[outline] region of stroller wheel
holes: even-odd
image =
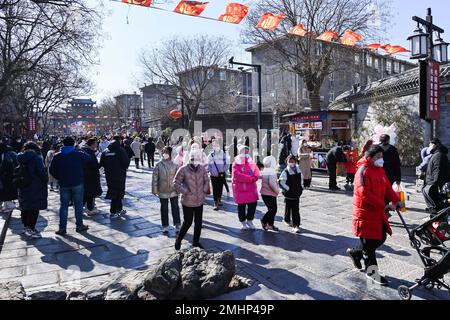
[[[434,289],[435,284],[433,282],[429,282],[429,283],[425,285],[425,289],[430,290],[430,291]]]
[[[407,286],[403,285],[402,285],[398,287],[398,293],[401,299],[405,301],[409,301],[412,297],[411,291]]]

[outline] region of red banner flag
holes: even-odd
[[[261,18],[258,23],[257,28],[259,28],[269,30],[273,30],[277,28],[279,24],[286,16],[285,14],[277,14],[275,15],[271,13],[265,13]]]
[[[381,48],[381,44],[368,44],[370,45],[366,45],[364,48],[373,51],[371,52],[376,52],[377,50],[377,49]]]
[[[408,52],[410,51],[404,48],[405,47],[397,46],[393,46],[389,44],[379,47],[382,49],[390,55],[399,53],[404,52]]]
[[[304,36],[309,33],[308,32],[304,27],[302,24],[300,24],[290,29],[289,33],[294,35],[303,36]]]
[[[178,13],[188,15],[195,16],[199,16],[204,10],[209,2],[188,1],[186,1],[182,0],[177,6],[174,11]]]
[[[222,15],[217,19],[224,22],[238,24],[243,20],[248,13],[249,9],[248,6],[242,4],[236,3],[229,3],[227,5],[225,14]]]
[[[334,39],[338,39],[339,37],[339,35],[333,31],[327,30],[318,37],[317,36],[317,40],[327,41],[330,42]]]
[[[362,40],[363,37],[359,34],[356,33],[351,30],[346,30],[341,39],[341,43],[345,45],[351,46],[355,46],[357,42]]]
[[[130,4],[137,5],[141,6],[148,7],[151,5],[152,1],[153,0],[121,0],[121,2]]]

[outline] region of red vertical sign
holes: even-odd
[[[428,103],[427,114],[427,118],[431,120],[438,120],[440,116],[440,65],[437,61],[431,60],[428,61],[427,76],[427,95]]]
[[[36,131],[36,119],[33,117],[29,117],[28,120],[28,127],[29,131],[34,132]]]

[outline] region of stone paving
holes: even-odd
[[[255,225],[260,229],[253,231],[241,231],[233,198],[224,194],[224,210],[217,212],[212,210],[212,199],[208,197],[204,212],[204,222],[201,242],[206,249],[211,251],[232,250],[237,260],[238,274],[250,279],[252,284],[249,288],[221,296],[217,299],[375,299],[399,299],[396,288],[401,284],[410,285],[423,271],[421,261],[411,247],[398,217],[392,217],[394,234],[379,251],[380,269],[390,281],[390,287],[382,288],[367,283],[364,273],[354,269],[345,251],[358,243],[351,231],[351,208],[352,194],[343,192],[331,193],[326,188],[327,176],[315,174],[312,189],[304,192],[301,200],[302,233],[296,236],[282,221],[283,202],[280,196],[276,224],[281,229],[279,233],[265,232],[260,228],[259,219],[266,210],[261,200],[258,205]],[[0,254],[0,282],[19,279],[28,292],[73,284],[73,278],[82,279],[78,284],[84,286],[105,282],[114,274],[130,270],[147,268],[169,253],[174,251],[175,230],[171,229],[168,236],[162,235],[160,224],[159,200],[151,195],[151,170],[135,168],[133,163],[127,179],[127,193],[123,207],[129,212],[118,220],[109,221],[109,203],[102,198],[97,199],[97,206],[102,213],[85,221],[90,227],[87,234],[75,234],[73,211],[69,210],[68,236],[61,237],[54,234],[58,226],[58,194],[50,191],[48,211],[42,211],[36,228],[42,231],[43,238],[38,240],[25,240],[21,234],[20,211],[14,211],[10,221],[3,248]],[[410,225],[418,225],[427,216],[421,195],[412,192],[405,217]],[[445,291],[419,289],[413,292],[413,299],[450,299],[450,294]],[[192,234],[191,228],[181,248],[189,248]]]

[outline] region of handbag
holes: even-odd
[[[224,179],[225,177],[225,172],[220,172],[216,163],[214,159],[214,156],[213,158],[213,162],[215,166],[218,173],[218,177]],[[225,162],[225,155],[224,157],[224,164]]]

